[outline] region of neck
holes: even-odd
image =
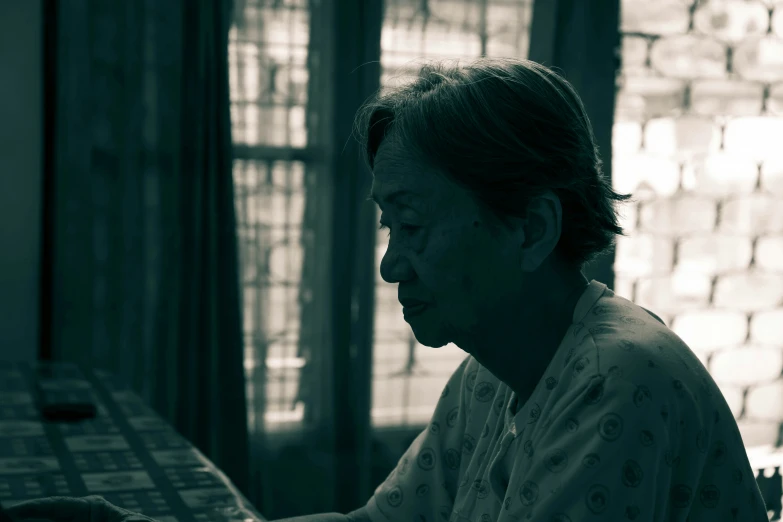
[[[478,330],[480,334],[463,349],[475,357],[477,361],[518,394],[521,406],[527,399],[543,376],[549,363],[553,357],[572,322],[575,305],[589,283],[581,272],[554,274],[534,273],[500,313],[493,313]]]

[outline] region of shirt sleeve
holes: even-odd
[[[462,443],[466,422],[465,383],[466,369],[471,357],[467,357],[452,375],[444,388],[429,424],[417,437],[400,459],[396,467],[387,478],[375,491],[365,507],[372,522],[395,522],[448,520],[452,510],[458,481]]]
[[[638,386],[620,378],[596,376],[582,389],[563,399],[564,406],[532,442],[532,457],[520,451],[515,464],[514,474],[521,474],[513,490],[510,489],[499,520],[505,522],[528,520],[581,522],[593,520],[633,520],[637,522],[655,522],[667,520],[668,500],[678,489],[695,488],[692,484],[673,485],[671,469],[665,464],[665,455],[674,441],[668,425],[654,409],[643,401],[633,400]]]

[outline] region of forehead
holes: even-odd
[[[382,143],[375,157],[371,196],[376,202],[381,203],[393,198],[396,202],[409,203],[419,199],[434,199],[437,194],[441,194],[444,187],[445,180],[436,174],[435,170],[406,152],[404,148],[395,141],[386,140]]]

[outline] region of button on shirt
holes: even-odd
[[[591,520],[767,522],[768,516],[733,415],[709,373],[682,340],[648,311],[617,295],[600,282],[592,281],[575,306],[573,322],[539,383],[526,403],[520,405],[514,392],[471,357],[467,357],[446,383],[429,426],[417,437],[366,505],[372,522],[506,522],[532,520],[543,522],[582,522]]]

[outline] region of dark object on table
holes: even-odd
[[[89,403],[63,403],[51,402],[53,403],[41,404],[40,409],[41,413],[44,418],[50,421],[57,422],[74,422],[96,417],[97,411],[95,404]]]
[[[75,392],[67,393],[60,391],[53,391],[44,389],[40,385],[36,387],[38,408],[44,418],[49,421],[56,422],[75,422],[96,417],[97,413],[97,406],[86,396],[75,396]]]

